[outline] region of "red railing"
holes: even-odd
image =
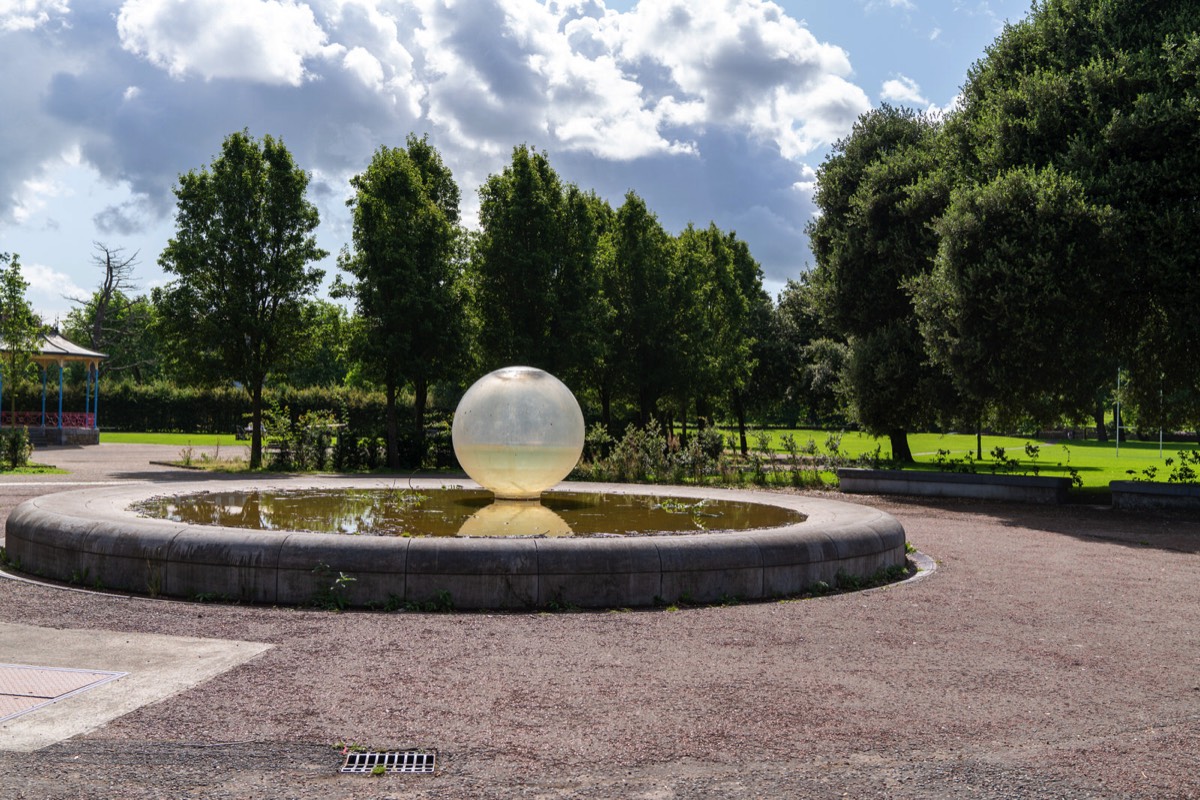
[[[44,416],[40,411],[17,411],[14,422],[13,412],[0,412],[0,425],[7,426],[13,425],[31,427],[59,427],[58,413],[47,411]],[[95,428],[95,414],[80,412],[63,412],[62,417],[62,427],[73,428]]]

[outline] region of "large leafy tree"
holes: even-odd
[[[1069,397],[1060,385],[1041,393],[1043,402],[1057,389],[1064,413],[1105,395],[1099,386],[1086,387],[1085,373],[1113,375],[1119,362],[1129,370],[1148,407],[1158,405],[1158,396],[1194,395],[1200,388],[1200,351],[1190,328],[1200,297],[1200,165],[1200,38],[1196,3],[1167,0],[1041,0],[1023,22],[1008,26],[970,73],[964,89],[962,110],[949,120],[946,131],[964,182],[980,186],[957,197],[956,219],[965,221],[981,203],[1015,221],[1024,211],[1017,205],[1001,210],[1005,195],[1014,203],[1029,201],[1033,189],[1043,212],[1054,208],[1064,226],[1048,242],[1050,219],[1040,218],[1037,245],[1017,248],[1009,237],[974,242],[976,227],[952,225],[941,232],[950,253],[976,247],[979,258],[970,262],[948,257],[942,266],[944,280],[929,287],[951,291],[952,283],[982,280],[983,263],[1000,279],[1025,273],[1036,294],[1046,251],[1071,255],[1064,269],[1082,270],[1071,277],[1049,282],[1032,306],[1008,306],[1006,314],[1027,316],[1061,298],[1049,323],[1082,347],[1059,359],[1072,367],[1073,379]],[[1031,322],[1011,331],[1005,344],[1011,353],[1040,348],[1049,333]],[[963,348],[984,346],[981,331],[943,331]],[[1092,247],[1094,226],[1083,218],[1102,213],[1106,248]],[[996,385],[1021,380],[1022,366],[1012,362],[1004,376],[993,373]],[[1088,287],[1070,296],[1060,295],[1064,284]],[[942,296],[937,303],[967,301],[962,294]],[[1003,400],[1023,400],[1015,392],[997,390]],[[956,269],[971,269],[971,276],[949,274]],[[951,363],[961,381],[971,378]],[[1044,374],[1053,383],[1060,376]]]
[[[615,215],[606,248],[608,296],[613,308],[621,371],[626,377],[638,411],[639,423],[645,425],[655,412],[658,403],[676,384],[681,363],[680,338],[675,328],[679,315],[671,298],[677,283],[673,240],[639,196],[630,191]]]
[[[731,232],[724,236],[729,255],[733,282],[724,299],[729,338],[721,353],[722,367],[722,384],[739,426],[739,436],[743,452],[747,452],[746,430],[748,413],[752,406],[762,406],[754,397],[754,376],[760,361],[769,350],[769,346],[764,340],[770,333],[773,307],[769,296],[762,285],[763,273],[760,265],[751,255],[748,244]]]
[[[451,173],[427,139],[409,135],[404,148],[379,147],[366,170],[350,180],[356,194],[348,201],[353,213],[353,249],[343,251],[338,265],[353,277],[352,283],[339,285],[338,292],[354,299],[361,324],[355,354],[364,374],[374,376],[385,387],[387,456],[389,466],[400,467],[399,430],[396,407],[397,391],[407,384],[415,394],[413,426],[418,464],[424,449],[424,416],[430,383],[453,376],[463,363],[467,350],[463,283],[462,232],[459,225],[459,191]]]
[[[103,352],[108,356],[104,364],[104,372],[111,376],[119,376],[139,382],[153,379],[159,376],[161,369],[159,361],[161,348],[156,321],[158,311],[151,299],[145,295],[130,297],[120,290],[107,293],[101,288],[85,301],[71,310],[62,324],[63,334],[72,341],[89,342],[90,348]]]
[[[1082,413],[1109,367],[1094,355],[1103,351],[1109,323],[1102,313],[1071,313],[1076,308],[1101,309],[1105,304],[1105,286],[1095,278],[1096,265],[1107,257],[1110,213],[1089,203],[1080,184],[1051,167],[1041,171],[1017,168],[984,185],[969,184],[956,188],[949,209],[936,225],[942,241],[935,270],[917,283],[918,312],[931,355],[953,373],[960,391],[980,405],[996,405],[1003,415],[1048,420],[1062,413]]]
[[[595,267],[603,214],[594,198],[561,181],[545,154],[525,145],[514,148],[512,161],[500,174],[492,174],[480,189],[480,229],[472,259],[474,297],[479,329],[478,345],[485,370],[512,363],[541,367],[578,386],[596,355],[595,334],[598,315],[599,276]]]
[[[703,230],[690,224],[675,238],[675,262],[670,294],[674,317],[674,343],[678,365],[674,387],[685,426],[688,402],[694,399],[699,419],[711,419],[713,402],[725,404],[738,421],[743,450],[747,450],[746,435],[748,392],[756,361],[755,343],[769,316],[770,301],[762,287],[761,268],[751,255],[748,246],[732,233],[724,233],[711,223]]]
[[[353,316],[340,304],[320,299],[310,299],[302,306],[303,324],[305,334],[299,343],[297,356],[285,371],[274,373],[268,378],[271,383],[278,381],[295,388],[322,386],[339,386],[345,383],[353,367],[351,348],[356,339],[360,320]]]
[[[317,246],[313,232],[319,222],[317,208],[305,198],[309,176],[297,166],[283,142],[268,135],[258,142],[245,131],[229,135],[210,167],[181,174],[177,188],[176,232],[159,258],[160,267],[176,277],[160,295],[165,344],[175,351],[177,362],[194,365],[202,379],[230,378],[241,382],[250,395],[252,412],[251,469],[262,465],[263,386],[269,373],[286,366],[303,334],[302,302],[318,288],[324,272],[310,265],[328,254]]]
[[[853,416],[867,432],[890,437],[893,459],[912,461],[906,431],[932,423],[952,405],[953,394],[943,372],[928,364],[908,288],[909,283],[930,270],[938,242],[930,223],[942,213],[948,196],[936,156],[939,122],[925,115],[884,105],[860,118],[819,169],[815,201],[822,214],[807,227],[817,263],[811,280],[823,322],[847,345],[841,382]]]
[[[26,297],[28,283],[22,275],[18,254],[0,253],[0,302],[0,345],[3,349],[2,377],[10,394],[14,422],[16,417],[18,388],[33,364],[32,358],[37,351],[43,329],[40,318],[36,315]]]
[[[770,395],[780,398],[801,413],[811,422],[825,424],[834,421],[844,424],[844,405],[839,391],[845,359],[845,344],[831,335],[823,325],[818,305],[820,297],[810,281],[812,273],[803,273],[798,280],[789,280],[773,308],[769,334],[763,340],[760,373]]]

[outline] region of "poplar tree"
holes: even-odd
[[[350,180],[356,194],[348,201],[353,217],[353,249],[343,250],[338,263],[354,280],[335,284],[335,293],[354,299],[361,328],[354,354],[364,374],[376,378],[385,387],[387,459],[389,467],[400,467],[400,429],[396,407],[397,391],[410,385],[414,395],[413,437],[416,452],[407,455],[419,466],[424,453],[424,419],[429,387],[435,381],[454,376],[464,363],[468,349],[462,255],[464,235],[459,223],[459,191],[450,171],[428,139],[408,135],[405,148],[379,147],[366,170]]]
[[[0,264],[7,264],[0,272],[0,344],[3,348],[3,378],[11,397],[10,404],[14,427],[16,418],[18,388],[33,362],[31,357],[37,352],[42,332],[41,321],[34,312],[26,297],[28,285],[22,274],[18,254],[0,253]]]

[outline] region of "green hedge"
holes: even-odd
[[[230,433],[246,425],[251,411],[249,394],[243,390],[230,387],[182,387],[167,383],[134,384],[101,382],[99,402],[99,426],[101,430],[198,433]],[[347,422],[350,429],[363,434],[383,434],[385,398],[382,392],[372,392],[342,387],[325,387],[298,389],[279,387],[265,390],[265,401],[287,406],[294,420],[307,411],[330,411]],[[40,412],[42,400],[40,385],[26,383],[18,393],[18,410]],[[85,411],[84,386],[66,385],[63,397],[63,410],[67,412]],[[411,398],[402,398],[398,410],[402,424],[411,417]],[[47,411],[58,411],[57,385],[48,387]],[[12,398],[6,386],[3,401],[5,411],[11,409]]]

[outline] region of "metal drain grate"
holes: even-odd
[[[339,772],[344,773],[361,773],[370,774],[379,772],[381,767],[385,773],[431,774],[435,772],[436,751],[407,750],[407,751],[373,752],[350,752],[346,754],[346,759]]]

